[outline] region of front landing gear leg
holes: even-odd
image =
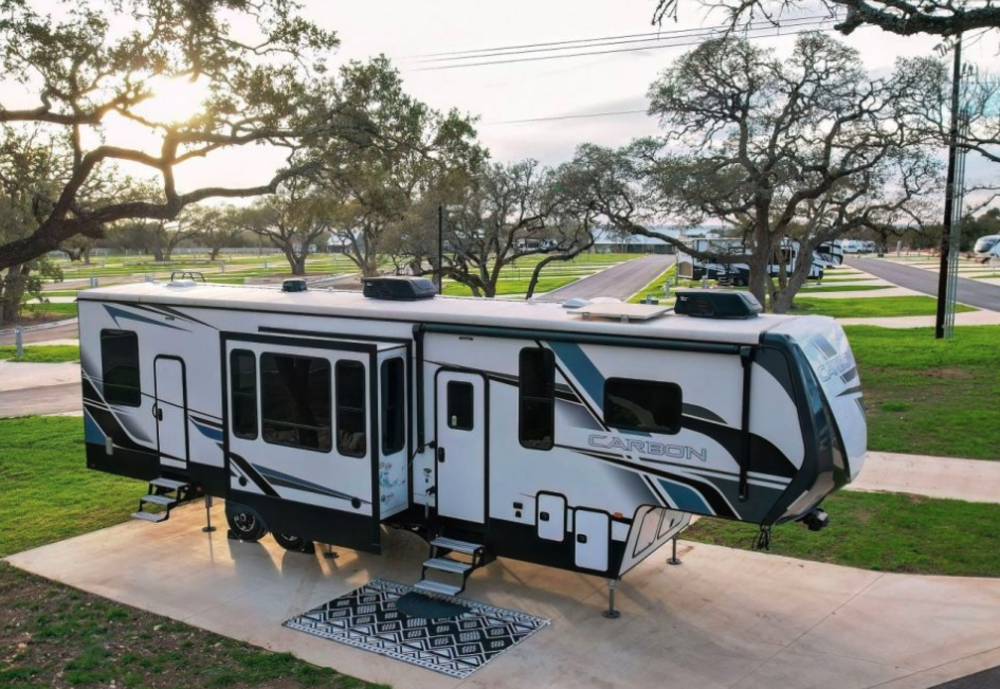
[[[678,558],[677,553],[677,537],[675,536],[672,540],[672,555],[667,561],[667,565],[681,565],[682,561]]]
[[[616,579],[608,579],[608,609],[601,614],[606,618],[611,619],[616,619],[620,617],[621,613],[615,609],[615,591],[618,583]]]
[[[337,559],[339,556],[339,554],[333,551],[330,544],[326,544],[325,549],[323,556],[326,559]]]

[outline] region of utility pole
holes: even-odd
[[[443,293],[443,241],[444,209],[443,205],[439,204],[438,211],[438,257],[439,261],[438,272],[438,293],[439,295]]]
[[[960,32],[955,40],[953,59],[953,75],[951,101],[951,120],[949,136],[949,148],[943,228],[941,241],[938,295],[935,335],[936,339],[946,338],[946,315],[948,303],[949,259],[951,248],[951,235],[953,223],[961,222],[960,209],[956,220],[954,205],[957,194],[956,183],[958,124],[961,77],[961,57],[962,35]]]

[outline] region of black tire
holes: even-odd
[[[227,501],[225,507],[226,518],[230,528],[231,537],[244,542],[257,542],[269,532],[263,520],[255,510],[245,506]]]
[[[279,545],[286,550],[295,552],[310,553],[315,553],[315,548],[314,543],[301,537],[275,532],[271,535]]]

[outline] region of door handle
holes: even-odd
[[[158,421],[162,421],[163,419],[162,409],[158,405],[154,405],[152,409],[152,414]]]
[[[437,460],[440,464],[445,462],[445,450],[442,446],[437,449]]]

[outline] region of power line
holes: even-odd
[[[642,109],[635,110],[613,111],[571,115],[540,117],[523,119],[490,122],[482,123],[483,126],[503,125],[540,122],[591,118],[640,114],[646,114],[648,110]]]
[[[474,59],[478,57],[491,57],[512,51],[523,52],[542,52],[548,50],[568,50],[580,48],[598,47],[620,43],[630,43],[662,40],[691,33],[699,34],[708,31],[717,31],[729,29],[730,24],[721,24],[713,26],[682,29],[600,37],[522,44],[417,55],[403,58],[402,60],[420,62],[433,62],[448,58],[457,59]],[[805,21],[810,22],[834,19],[828,13],[787,19],[786,22],[793,24]],[[773,22],[760,20],[761,28],[776,28]],[[754,28],[751,23],[750,29]]]
[[[690,46],[701,44],[713,36],[714,32],[706,32],[697,36],[685,37],[697,39],[663,45],[650,46],[581,52],[569,54],[546,55],[477,62],[451,64],[412,68],[406,71],[435,71],[520,63],[559,59],[596,56]],[[780,27],[771,27],[768,32],[751,36],[745,35],[742,37],[749,40],[765,38],[797,35],[815,30],[830,30],[830,28],[821,26],[831,20],[826,20],[809,25],[800,26],[798,31],[782,32]],[[751,29],[748,31],[764,31],[761,29]],[[525,51],[525,53],[531,53],[536,51]]]

